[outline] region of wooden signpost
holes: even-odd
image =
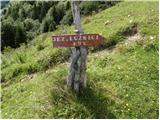
[[[78,35],[65,35],[57,36],[53,36],[53,47],[69,47],[84,46],[95,46],[99,44],[103,43],[104,38],[101,36],[97,34],[80,34]]]
[[[87,47],[90,46],[95,46],[100,44],[103,43],[104,39],[103,37],[97,34],[84,34],[81,26],[80,15],[79,2],[81,1],[71,1],[71,5],[73,18],[75,26],[75,29],[76,35],[68,35],[52,36],[53,40],[53,46],[59,48],[66,47],[70,47],[71,53],[71,59],[68,74],[67,81],[67,85],[68,87],[73,89],[77,92],[79,92],[81,89],[86,87],[86,65],[87,51]]]

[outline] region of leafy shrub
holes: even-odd
[[[5,47],[9,46],[14,47],[15,47],[14,39],[15,33],[15,28],[13,18],[9,17],[8,18],[8,19],[3,20],[2,23],[1,35],[2,39],[2,49]]]
[[[22,7],[20,8],[19,9],[18,14],[20,19],[23,21],[27,18],[31,18],[32,5],[26,2],[21,2],[18,4]]]
[[[53,16],[46,16],[43,21],[41,27],[41,31],[43,32],[52,31],[56,29],[56,22],[55,24]]]
[[[15,47],[19,47],[20,45],[20,43],[22,43],[26,42],[26,32],[24,26],[24,24],[19,21],[16,21],[14,25],[15,25],[15,34],[14,39],[15,43]]]
[[[44,49],[46,47],[44,45],[40,44],[38,44],[37,49],[39,51]]]
[[[26,32],[27,36],[26,34],[27,38],[27,40],[31,40],[32,39],[37,35],[40,33],[40,25],[41,25],[39,21],[40,20],[35,20],[28,18],[26,20],[25,18],[24,25]]]
[[[13,19],[14,18],[9,17],[9,18],[2,21],[2,50],[5,47],[10,46],[14,48],[19,47],[20,43],[24,43],[26,40],[26,33],[23,23],[22,23],[19,21],[18,20],[14,22]]]
[[[61,24],[68,25],[66,24],[71,25],[73,22],[73,18],[71,10],[70,10],[68,11],[67,11],[65,15],[61,21]]]
[[[25,30],[28,31],[33,31],[37,30],[38,31],[39,26],[40,28],[40,24],[38,20],[35,20],[28,18],[26,20],[25,18],[24,24]]]
[[[65,6],[64,2],[60,2],[62,1],[58,2],[58,3],[55,7],[55,14],[51,16],[54,16],[54,21],[58,24],[59,24],[65,14],[66,10],[65,12]]]
[[[70,25],[74,22],[73,21],[71,10],[70,1],[11,1],[8,6],[2,13],[2,49],[5,47],[10,46],[14,48],[19,47],[20,42],[21,43],[26,43],[31,40],[35,36],[41,32],[43,33],[44,32],[53,31],[57,28],[55,27],[61,23]],[[104,9],[115,4],[111,4],[117,2],[111,2],[105,1],[107,2],[101,1],[86,1],[80,3],[80,7],[82,12],[82,15],[92,14],[93,11],[97,11],[101,9]]]
[[[18,15],[19,11],[21,5],[20,2],[16,1],[13,1],[8,4],[10,4],[6,15],[6,16],[10,17],[9,16],[13,18],[14,20],[18,19],[16,18],[20,16]]]

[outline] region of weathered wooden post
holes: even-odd
[[[71,1],[72,12],[73,16],[74,23],[75,25],[75,29],[76,35],[64,35],[52,36],[53,38],[53,46],[58,48],[67,47],[72,47],[70,48],[71,52],[71,59],[68,73],[67,80],[67,85],[68,87],[73,89],[77,92],[86,87],[86,67],[87,51],[87,47],[90,46],[95,46],[99,44],[103,43],[104,38],[101,36],[97,34],[84,34],[81,24],[80,17],[79,1]]]
[[[87,47],[85,46],[76,46],[78,47],[71,48],[71,63],[69,68],[69,72],[67,80],[67,86],[71,87],[72,88],[76,91],[79,92],[79,90],[85,87],[86,87],[86,63],[87,51]],[[81,24],[80,16],[79,1],[71,1],[71,6],[73,18],[75,26],[75,30],[76,34],[83,34],[83,30]]]

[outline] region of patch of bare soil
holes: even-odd
[[[143,37],[139,34],[141,33],[138,33],[132,36],[127,37],[125,41],[124,42],[125,44],[129,44],[133,42],[135,42],[141,39]]]
[[[129,28],[127,32],[127,30],[122,33],[123,37],[124,35],[126,39],[123,41],[114,46],[112,46],[108,48],[101,51],[98,51],[94,54],[98,56],[105,54],[109,54],[113,52],[114,52],[115,48],[121,44],[122,46],[122,44],[126,46],[128,46],[133,43],[137,41],[142,39],[142,37],[140,33],[139,34],[137,24],[134,24],[131,28],[130,30]]]

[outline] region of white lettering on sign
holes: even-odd
[[[73,42],[73,46],[76,46],[76,42]]]
[[[96,34],[96,40],[100,39],[99,38],[98,34],[97,36]]]
[[[71,36],[69,37],[70,41],[72,41],[72,37]]]
[[[54,41],[58,41],[56,42],[63,41],[75,41],[88,40],[98,40],[99,38],[99,36],[97,35],[90,35],[88,36],[80,35],[78,36],[69,36],[68,38],[62,37],[54,37]]]
[[[83,36],[83,40],[86,40],[86,36]]]
[[[55,42],[54,46],[57,47],[66,47],[81,46],[94,46],[100,44],[104,41],[104,37],[101,36],[97,34],[80,34],[78,35],[67,35],[53,36],[53,41]]]
[[[63,36],[61,41],[64,41],[64,37]]]
[[[86,43],[84,42],[73,42],[73,46],[77,46],[86,45]]]
[[[75,37],[74,35],[74,39],[75,41],[78,40],[76,35]]]

